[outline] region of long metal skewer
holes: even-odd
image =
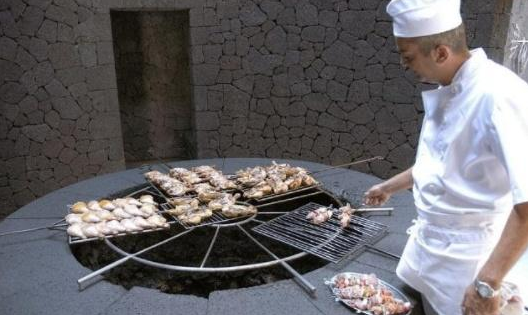
[[[385,211],[392,211],[395,209],[392,207],[386,207],[384,208],[360,208],[355,210],[355,212],[368,212]]]
[[[356,161],[351,162],[335,166],[333,166],[319,170],[310,172],[308,173],[312,175],[318,173],[341,167],[354,165],[364,163],[376,160],[380,160],[385,159],[381,156],[376,156],[374,157],[362,160]]]
[[[61,224],[57,224],[59,223],[63,221],[64,221],[64,219],[60,219],[62,220],[58,221],[52,225],[48,225],[40,227],[33,228],[21,230],[12,231],[3,233],[0,233],[0,237],[3,236],[9,235],[22,233],[40,230],[47,229],[53,229],[57,227],[67,226],[68,225],[67,223]]]
[[[83,283],[97,276],[118,266],[124,263],[130,259],[137,256],[142,254],[150,250],[173,240],[177,238],[194,230],[194,228],[191,228],[162,241],[155,244],[137,252],[128,255],[112,263],[89,274],[81,278],[77,281],[79,290],[82,291],[84,288]]]
[[[300,284],[308,293],[314,296],[316,292],[316,288],[286,262],[282,260],[257,240],[249,233],[245,229],[239,225],[238,227],[254,242],[266,252],[275,259],[279,261],[282,266],[289,272],[293,275],[296,282]]]

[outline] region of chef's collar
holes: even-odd
[[[443,87],[450,90],[452,94],[457,94],[461,92],[464,86],[464,82],[466,82],[471,79],[475,77],[474,72],[478,69],[480,64],[487,59],[487,55],[482,48],[478,48],[470,51],[470,58],[466,60],[458,70],[452,80],[451,84]]]

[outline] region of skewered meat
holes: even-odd
[[[147,215],[145,216],[144,214],[143,217],[147,217],[152,215],[155,214],[157,209],[155,205],[146,203],[148,204],[144,204],[139,210],[145,214]]]
[[[209,181],[212,185],[218,188],[226,190],[232,189],[236,189],[237,185],[232,181],[228,179],[220,172],[215,172],[210,174]]]
[[[129,204],[124,207],[124,211],[132,215],[133,216],[141,216],[145,214],[141,211],[139,209],[136,205],[133,205]]]
[[[156,214],[156,215],[151,216],[148,218],[147,219],[148,222],[153,224],[158,227],[169,227],[169,224],[167,223],[165,218],[161,216]]]
[[[169,199],[169,203],[174,206],[188,204],[195,202],[195,201],[198,202],[195,198],[185,197],[176,197],[178,198],[173,198]]]
[[[374,274],[368,275],[359,275],[346,274],[337,276],[333,284],[334,288],[333,293],[345,303],[356,310],[364,311],[368,311],[376,315],[399,315],[407,313],[411,308],[410,303],[395,298],[393,293],[381,283]]]
[[[132,219],[134,224],[142,229],[148,229],[156,226],[154,225],[143,218],[141,217],[135,217]]]
[[[206,207],[202,207],[196,210],[192,210],[178,216],[178,218],[182,223],[189,224],[197,224],[201,223],[201,221],[212,216],[212,211]]]
[[[97,211],[102,210],[103,210],[99,204],[98,201],[93,200],[89,202],[88,202],[87,206],[89,210]]]
[[[288,188],[288,184],[285,183],[282,178],[276,175],[273,175],[266,181],[273,190],[273,193],[278,194],[284,193],[288,191],[289,187]]]
[[[101,235],[106,235],[117,234],[117,232],[107,226],[107,222],[103,222],[105,221],[95,224],[95,226]]]
[[[272,193],[273,189],[270,185],[265,182],[262,183],[244,192],[244,197],[250,199],[252,198],[257,199],[270,194]]]
[[[101,219],[93,212],[87,212],[83,214],[81,218],[82,218],[83,222],[90,223],[96,223],[101,221]]]
[[[155,202],[153,196],[151,195],[144,195],[140,196],[139,200],[142,205],[146,204],[157,205],[157,202]]]
[[[214,187],[207,183],[202,183],[194,185],[194,189],[198,194],[202,193],[213,192],[215,191]]]
[[[209,177],[209,174],[217,171],[214,167],[206,165],[202,165],[204,166],[200,166],[192,168],[192,171],[196,173],[201,177]]]
[[[95,214],[103,221],[107,221],[112,220],[116,218],[114,214],[112,212],[102,209],[104,210],[98,211],[96,211]]]
[[[89,211],[88,207],[87,209],[87,204],[84,202],[77,202],[71,206],[71,210],[74,214],[75,213],[81,214]]]
[[[347,228],[350,223],[350,221],[351,217],[356,210],[351,207],[349,203],[348,203],[344,206],[339,208],[340,213],[338,217],[340,220],[340,224],[342,228]]]
[[[104,199],[99,201],[99,205],[102,209],[107,210],[112,210],[116,208],[116,207],[110,200],[106,200]]]
[[[80,223],[83,222],[81,215],[75,213],[71,213],[71,214],[66,215],[65,220],[68,224],[72,225],[76,223]]]
[[[188,204],[180,205],[174,207],[174,209],[171,209],[167,210],[168,213],[178,216],[198,209],[198,203],[192,203]]]
[[[119,208],[114,209],[112,213],[118,218],[121,219],[131,218],[133,216],[127,212],[122,208],[119,207]]]
[[[134,223],[133,219],[124,219],[120,221],[120,222],[125,228],[127,232],[140,231],[142,228],[138,226]]]
[[[126,229],[119,221],[115,220],[111,220],[106,223],[107,227],[114,231],[114,234],[126,232]]]
[[[312,221],[312,223],[316,224],[320,224],[327,221],[332,217],[333,211],[325,207],[321,207],[317,209],[312,211],[307,214],[306,218]]]
[[[251,205],[246,206],[244,205],[239,205],[233,204],[235,205],[230,205],[226,207],[222,208],[222,212],[226,217],[231,218],[245,216],[252,215],[256,213],[257,213],[257,208]]]
[[[72,236],[79,237],[83,239],[85,239],[87,238],[85,234],[83,233],[82,228],[84,224],[85,223],[74,223],[67,228],[67,233]]]
[[[226,193],[221,197],[217,199],[211,200],[208,204],[208,208],[212,210],[212,211],[221,210],[225,207],[232,205],[234,205],[236,201],[240,196],[240,194],[231,195]]]
[[[198,200],[204,203],[207,203],[213,200],[218,199],[223,197],[226,193],[219,192],[213,191],[210,191],[206,192],[202,192],[198,194]]]
[[[97,228],[95,224],[86,224],[82,226],[82,231],[85,236],[90,238],[91,237],[100,237],[104,236]]]

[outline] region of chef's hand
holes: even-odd
[[[487,299],[488,298],[482,298],[476,291],[474,285],[470,285],[466,290],[464,298],[462,305],[462,311],[463,315],[500,315],[500,295],[496,297]]]
[[[364,201],[365,205],[374,206],[382,205],[383,204],[389,200],[392,194],[388,190],[384,184],[385,183],[381,183],[371,187],[370,189],[365,192],[364,197]]]

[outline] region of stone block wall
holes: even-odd
[[[293,158],[337,164],[375,155],[385,156],[385,160],[362,166],[362,170],[385,178],[412,165],[421,120],[422,110],[419,94],[423,86],[415,85],[412,74],[402,71],[391,33],[391,23],[385,12],[386,0],[43,0],[6,0],[0,2],[0,217],[50,191],[88,177],[125,168],[111,25],[111,10],[149,11],[189,10],[189,54],[191,81],[195,156],[199,158],[222,156]],[[493,40],[495,27],[505,11],[500,11],[503,0],[465,0],[462,9],[467,18],[471,46],[481,45],[500,56],[503,48]]]

